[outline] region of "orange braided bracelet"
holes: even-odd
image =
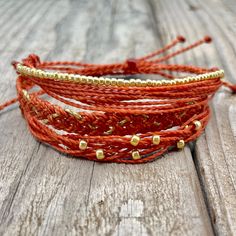
[[[206,37],[189,46],[153,60],[153,57],[165,52],[180,42],[184,42],[184,37],[179,37],[162,49],[141,58],[127,60],[123,63],[99,65],[76,62],[41,62],[38,56],[32,54],[20,62],[12,62],[18,74],[17,87],[18,97],[0,106],[0,110],[18,100],[24,117],[32,134],[40,141],[48,144],[61,152],[91,160],[110,162],[133,163],[142,163],[153,160],[168,150],[175,148],[182,149],[186,143],[196,139],[202,132],[206,126],[210,116],[209,101],[217,90],[224,84],[236,92],[236,87],[220,80],[224,75],[223,70],[202,68],[194,66],[162,63],[170,58],[195,47],[205,42],[211,42],[210,38]],[[163,80],[125,79],[107,77],[107,75],[125,75],[127,74],[157,74],[168,79]],[[181,72],[195,74],[195,76],[181,77],[175,77],[172,72]],[[50,102],[45,99],[46,95],[51,98]]]

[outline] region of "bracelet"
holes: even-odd
[[[156,59],[154,57],[165,52],[179,43],[185,41],[183,37],[179,36],[165,47],[143,57],[135,59],[129,59],[122,63],[106,64],[91,64],[79,62],[42,62],[37,55],[32,54],[20,62],[12,62],[18,75],[16,84],[18,97],[0,106],[0,110],[18,100],[23,115],[33,136],[42,142],[47,144],[61,152],[74,156],[97,161],[127,163],[142,163],[154,160],[167,151],[175,149],[182,149],[186,143],[194,140],[199,137],[206,126],[210,115],[209,102],[215,93],[222,85],[226,85],[234,91],[235,87],[223,81],[224,71],[216,68],[207,69],[202,67],[164,63],[169,59],[195,47],[203,43],[212,41],[207,37],[191,45]],[[133,78],[129,79],[114,78],[109,76],[131,75],[130,76],[139,74],[157,74],[167,79],[161,80],[150,79],[146,80]],[[174,76],[173,72],[195,74],[195,76]]]

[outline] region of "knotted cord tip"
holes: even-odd
[[[133,58],[130,58],[125,61],[124,73],[129,74],[133,74],[138,73],[137,63],[137,59]]]
[[[219,68],[217,67],[213,67],[209,70],[212,72],[219,70]]]
[[[207,43],[211,43],[212,42],[212,38],[210,36],[206,35],[204,38],[204,41]]]
[[[186,38],[180,35],[178,37],[177,35],[177,40],[180,42],[184,43],[186,40]]]
[[[224,81],[223,84],[225,86],[229,88],[234,95],[236,92],[236,84],[232,84],[228,82]]]
[[[16,68],[16,67],[19,62],[15,61],[12,61],[11,64],[14,68],[15,70]]]

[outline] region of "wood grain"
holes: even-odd
[[[154,162],[142,165],[100,164],[79,159],[69,158],[34,140],[27,129],[16,104],[0,114],[0,144],[0,235],[211,235],[215,233],[225,235],[233,235],[235,231],[235,138],[236,134],[235,113],[235,97],[219,93],[213,103],[214,113],[205,134],[197,141],[196,148],[192,150],[197,172],[188,146],[181,152],[170,153]],[[195,50],[175,59],[174,62],[190,63],[213,66],[223,66],[231,80],[235,54],[232,48],[235,28],[225,26],[236,21],[232,10],[220,23],[209,9],[219,5],[218,16],[224,16],[232,7],[230,3],[223,5],[219,0],[206,7],[202,1],[156,1],[152,0],[86,1],[52,1],[15,1],[11,0],[6,2],[1,0],[0,41],[1,58],[0,71],[4,77],[0,77],[0,103],[15,95],[15,75],[9,67],[11,60],[20,59],[30,53],[36,53],[44,59],[59,60],[80,60],[105,63],[143,55],[159,47],[179,34],[186,34],[189,41],[194,41],[209,32],[215,39],[215,45]],[[224,36],[220,31],[224,25]]]
[[[204,135],[203,134],[197,142],[194,151],[194,158],[199,176],[201,181],[215,233],[221,235],[235,235],[236,229],[236,151],[235,131],[235,120],[236,114],[235,105],[236,97],[229,92],[221,91],[215,97],[212,104],[212,117]],[[196,32],[195,35],[201,35],[210,34],[214,40],[214,45],[203,53],[204,63],[210,66],[215,65],[225,69],[226,73],[226,79],[232,82],[236,82],[234,75],[235,53],[234,41],[236,30],[232,27],[235,22],[235,15],[236,5],[230,0],[227,5],[220,1],[211,1],[207,4],[203,1],[193,2],[195,1],[188,1],[184,3],[179,0],[176,5],[172,5],[173,12],[179,12],[179,17],[186,21],[192,25],[191,29],[187,27],[184,29],[186,34],[192,39],[191,32]],[[193,53],[193,57],[199,57]],[[211,10],[214,9],[214,14]]]

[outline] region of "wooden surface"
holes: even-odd
[[[212,117],[206,131],[197,141],[191,150],[187,146],[183,151],[170,153],[154,162],[142,165],[100,164],[78,159],[69,158],[36,141],[28,131],[17,104],[0,113],[0,235],[148,235],[236,235],[236,97],[223,88],[215,97],[212,103]],[[214,38],[214,44],[201,47],[176,58],[173,62],[213,66],[224,68],[228,80],[235,83],[236,47],[235,43],[236,33],[236,2],[232,0],[225,1],[219,0],[178,0],[174,1],[168,0],[79,0],[63,1],[44,0],[26,1],[0,0],[0,104],[15,95],[15,74],[10,65],[11,60],[21,59],[31,53],[37,53],[42,59],[55,60],[81,60],[101,63],[122,60],[128,57],[141,56],[161,46],[180,34],[185,35],[188,41],[192,42],[208,34]]]

